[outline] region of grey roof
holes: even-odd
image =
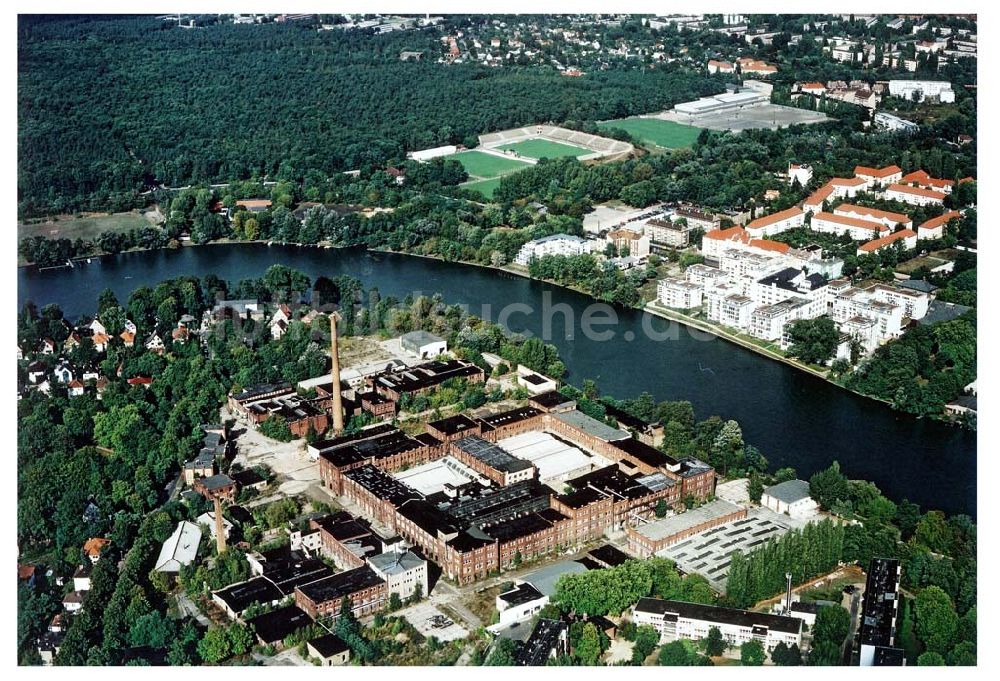
[[[922,292],[931,293],[939,288],[922,279],[910,279],[898,283],[899,287]]]
[[[181,521],[171,536],[164,542],[154,569],[163,572],[179,572],[181,566],[190,564],[196,557],[202,534],[199,526],[188,521]]]
[[[637,611],[701,621],[732,625],[746,628],[765,627],[770,630],[798,635],[801,631],[802,621],[797,618],[686,602],[651,598],[641,598],[633,610]]]
[[[541,593],[550,597],[554,596],[556,591],[556,584],[561,576],[568,574],[576,574],[588,571],[587,567],[576,561],[559,561],[521,577],[519,581],[529,583]]]
[[[918,321],[918,324],[924,325],[953,320],[973,308],[957,304],[935,300],[930,303],[926,315]]]
[[[578,411],[574,410],[568,412],[553,414],[555,418],[560,420],[568,425],[599,439],[609,442],[631,438],[629,433],[623,430],[611,427]]]
[[[389,551],[378,555],[368,558],[368,562],[371,567],[378,572],[384,574],[400,574],[416,568],[427,563],[412,552],[408,551],[400,553],[393,551]]]
[[[655,541],[671,536],[715,519],[723,517],[740,510],[740,507],[722,499],[717,499],[699,507],[674,516],[661,519],[636,528],[638,533]]]
[[[805,481],[796,479],[783,482],[765,489],[765,494],[785,503],[791,504],[806,498],[810,497],[809,483]]]
[[[418,346],[434,343],[444,342],[443,338],[422,330],[417,330],[401,335],[401,343],[405,345],[410,344]]]

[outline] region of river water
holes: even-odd
[[[595,323],[605,319],[607,310],[594,310],[590,297],[550,285],[483,268],[402,255],[256,244],[232,244],[125,254],[78,264],[75,268],[43,271],[21,268],[18,273],[18,305],[58,303],[70,319],[93,313],[99,292],[111,287],[123,303],[134,288],[178,276],[215,274],[231,282],[262,275],[269,265],[281,263],[314,277],[346,274],[361,279],[366,289],[376,285],[383,296],[440,293],[446,303],[467,304],[471,313],[502,322],[513,331],[535,333],[556,345],[569,370],[569,380],[579,386],[585,378],[594,378],[603,393],[626,399],[647,390],[658,400],[690,400],[699,419],[715,414],[740,421],[746,441],[759,448],[774,468],[792,465],[804,479],[837,459],[847,476],[874,481],[890,499],[908,498],[924,507],[975,516],[976,482],[976,434],[938,422],[915,419],[877,402],[849,393],[813,376],[730,343],[633,309],[615,308],[616,325],[592,325],[593,333],[613,335],[609,340],[589,339],[582,322],[589,306]]]

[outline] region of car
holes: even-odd
[[[848,594],[854,594],[857,589],[855,585],[848,585],[843,588],[843,593]]]

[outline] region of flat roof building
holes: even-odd
[[[780,642],[787,646],[801,644],[802,621],[796,618],[686,602],[642,597],[633,608],[633,622],[637,625],[651,625],[659,632],[661,642],[681,640],[701,640],[707,637],[710,628],[717,627],[729,646],[738,646],[753,640],[759,641],[768,653]]]

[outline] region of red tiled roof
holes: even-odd
[[[881,178],[887,177],[901,172],[901,168],[895,165],[888,166],[883,168],[874,168],[859,165],[855,167],[854,171],[856,176],[861,175],[872,177]]]
[[[848,186],[846,187],[859,186],[866,183],[865,181],[857,177],[850,178],[832,178],[829,183],[832,186]]]
[[[913,230],[903,229],[887,236],[871,241],[861,245],[858,250],[868,252],[872,252],[876,251],[882,247],[901,239],[912,237],[918,235]]]
[[[21,580],[28,580],[34,575],[35,571],[35,566],[28,564],[18,564],[18,578]]]
[[[908,215],[852,204],[842,204],[833,210],[835,214],[840,214],[841,211],[862,214],[877,219],[886,219],[898,223],[904,224],[912,222]]]
[[[949,222],[952,218],[959,218],[963,215],[957,211],[948,211],[940,216],[928,220],[919,226],[920,229],[934,229]]]
[[[808,197],[803,203],[803,205],[814,206],[821,206],[824,201],[833,193],[833,187],[831,183],[827,183]]]
[[[901,184],[915,184],[941,188],[954,186],[955,182],[951,180],[947,180],[931,177],[926,171],[918,170],[903,176],[900,181]]]
[[[130,385],[150,385],[154,380],[150,377],[140,377],[127,378],[127,383]]]
[[[883,223],[867,220],[854,218],[827,212],[820,212],[813,215],[813,220],[819,219],[840,224],[871,230],[877,232],[887,231],[889,227]]]
[[[763,250],[785,254],[790,250],[790,246],[788,244],[772,240],[762,239],[752,239],[748,242],[750,247],[757,248]]]
[[[797,206],[792,207],[773,214],[756,219],[747,225],[747,230],[751,229],[763,227],[794,217],[803,213],[802,209]]]
[[[704,234],[704,238],[715,240],[737,240],[746,241],[748,237],[746,230],[738,225],[730,228],[713,230]]]
[[[887,191],[893,191],[903,193],[907,193],[920,196],[942,200],[946,198],[946,195],[940,192],[926,189],[921,187],[917,187],[901,184],[893,184],[888,187]]]
[[[99,556],[104,547],[110,543],[110,540],[105,538],[90,538],[85,543],[83,547],[84,553],[89,556]]]

